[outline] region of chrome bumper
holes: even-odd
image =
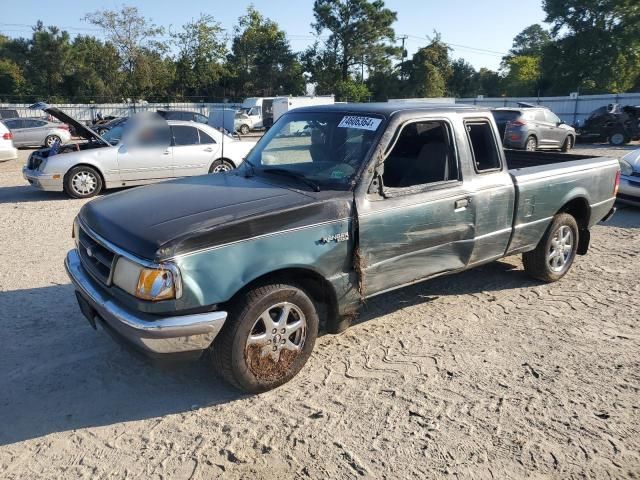
[[[91,309],[88,313],[81,305],[81,309],[92,325],[98,319],[107,323],[109,327],[126,340],[147,353],[156,354],[164,354],[201,351],[209,347],[225,323],[227,312],[221,311],[170,317],[160,317],[131,310],[121,305],[95,285],[94,281],[81,266],[79,255],[75,249],[66,254],[65,266],[68,274],[81,298],[79,302],[85,300]]]
[[[34,187],[44,191],[50,191],[63,192],[63,174],[55,174],[59,178],[53,178],[54,174],[44,174],[36,170],[30,170],[23,166],[23,177]]]

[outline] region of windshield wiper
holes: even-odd
[[[283,168],[266,168],[262,170],[263,172],[286,176],[299,180],[312,188],[314,192],[319,192],[320,188],[318,184],[307,178],[304,174],[293,171]]]

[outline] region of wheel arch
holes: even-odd
[[[588,227],[591,215],[591,208],[585,196],[577,196],[566,202],[557,213],[567,213],[574,217],[579,229],[578,254],[583,255],[587,253],[590,241],[590,232]]]
[[[100,176],[102,183],[102,188],[106,190],[106,184],[104,174],[100,168],[97,165],[86,162],[81,162],[71,165],[67,170],[64,175],[64,181],[66,182],[68,176],[71,171],[75,168],[83,166],[85,167],[89,167],[97,171]]]
[[[289,282],[299,285],[312,299],[318,307],[318,314],[322,324],[323,322],[327,330],[332,331],[337,324],[338,320],[338,303],[336,291],[332,284],[322,275],[314,270],[303,267],[286,267],[265,273],[255,278],[246,284],[237,292],[233,296],[227,303],[233,302],[239,296],[249,290],[261,285],[272,283],[284,283]]]
[[[220,157],[213,160],[209,167],[209,173],[211,173],[214,164],[218,161],[225,161],[229,163],[233,166],[233,169],[236,169],[237,167],[236,163],[231,159],[228,157]]]

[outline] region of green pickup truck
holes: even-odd
[[[311,355],[319,329],[335,334],[347,328],[366,298],[436,276],[458,272],[510,255],[523,254],[525,271],[539,280],[552,282],[564,277],[577,256],[588,252],[591,227],[612,214],[619,178],[619,162],[614,159],[547,153],[504,151],[491,113],[469,105],[381,104],[344,104],[296,109],[280,118],[251,151],[241,168],[224,174],[185,178],[109,195],[84,205],[74,223],[75,248],[67,254],[66,268],[75,288],[80,308],[94,328],[98,325],[150,355],[201,357],[203,352],[223,379],[248,392],[262,392],[281,385],[299,372]]]

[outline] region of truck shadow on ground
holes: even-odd
[[[94,332],[78,310],[71,285],[56,285],[48,287],[0,293],[0,347],[0,445],[7,445],[57,432],[145,419],[186,412],[197,408],[229,403],[245,396],[216,378],[206,361],[166,366],[144,360],[112,341],[105,332]],[[478,270],[435,279],[369,300],[356,323],[360,323],[412,305],[427,302],[438,296],[457,295],[515,288],[536,284],[521,271],[512,271],[516,266],[503,262],[482,266],[482,275],[477,275]]]

